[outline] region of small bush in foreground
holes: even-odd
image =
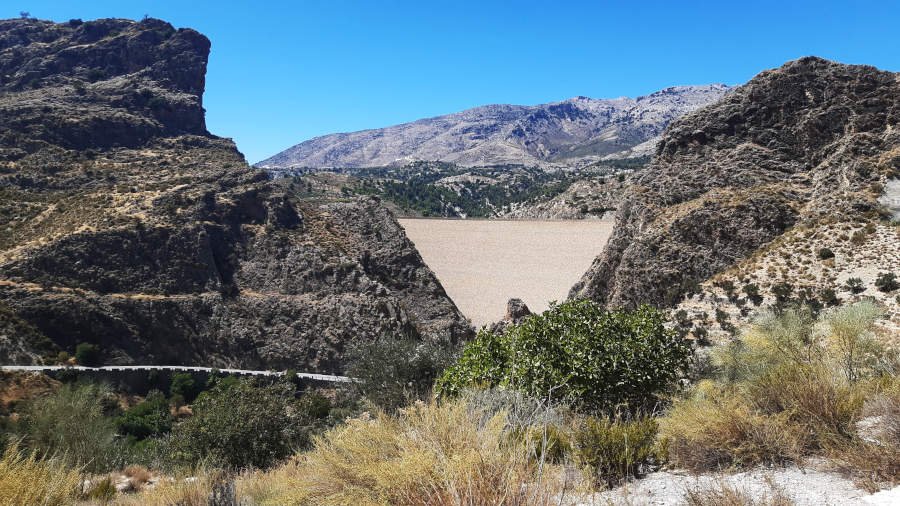
[[[9,445],[0,458],[0,504],[9,505],[28,505],[61,506],[74,503],[80,479],[79,472],[56,459],[37,459],[35,452],[25,454],[15,445]]]
[[[724,391],[710,383],[703,383],[693,397],[676,402],[666,417],[660,419],[660,435],[670,463],[676,466],[699,472],[731,467],[751,467],[758,464],[780,464],[797,459],[801,453],[803,444],[802,437],[796,427],[792,425],[786,415],[768,416],[756,412],[742,399],[735,397],[733,392]]]
[[[656,446],[657,424],[655,419],[642,417],[630,421],[606,418],[588,417],[581,422],[571,438],[575,462],[585,470],[595,482],[608,485],[614,485],[629,477],[639,476],[647,472],[649,467],[658,461]]]
[[[748,492],[724,483],[720,483],[714,486],[689,488],[686,492],[684,498],[684,505],[689,506],[792,506],[796,503],[781,490],[770,484],[770,492],[761,497],[756,497]]]
[[[440,394],[454,395],[471,386],[498,386],[520,390],[535,397],[571,402],[576,408],[592,412],[598,412],[622,405],[635,409],[653,406],[660,396],[669,392],[686,372],[692,352],[689,343],[678,336],[676,330],[666,328],[664,315],[659,311],[645,305],[633,311],[607,311],[592,301],[582,300],[556,305],[540,315],[531,316],[520,324],[510,327],[501,336],[484,330],[471,342],[466,345],[460,358],[437,382],[436,389]]]

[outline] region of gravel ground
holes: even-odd
[[[577,505],[655,506],[684,504],[684,495],[687,490],[714,487],[722,483],[743,491],[756,498],[771,496],[774,487],[787,495],[799,506],[900,506],[900,487],[871,494],[856,487],[853,482],[838,474],[810,469],[789,467],[781,469],[764,469],[732,474],[703,475],[699,476],[675,471],[657,472],[623,486],[595,494]]]

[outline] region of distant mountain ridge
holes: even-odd
[[[581,96],[558,102],[531,106],[507,105],[486,105],[447,115],[423,119],[384,128],[326,135],[305,141],[256,164],[260,168],[311,167],[315,168],[387,166],[415,161],[443,161],[465,166],[477,166],[516,163],[535,165],[559,164],[580,165],[604,158],[628,158],[652,154],[663,130],[675,119],[717,101],[732,88],[723,84],[697,86],[675,86],[636,98],[595,99]]]

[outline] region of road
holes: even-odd
[[[256,376],[283,376],[286,371],[273,371],[251,370],[189,366],[134,365],[124,365],[95,367],[50,365],[2,365],[0,371],[19,371],[42,372],[58,371],[67,369],[89,371],[111,371],[115,372],[130,371],[147,371],[200,372],[211,373],[215,371],[225,374]],[[326,374],[306,373],[297,373],[298,377],[317,381],[343,383],[354,382],[353,378]]]

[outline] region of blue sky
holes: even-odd
[[[122,17],[140,19],[146,14],[201,31],[212,40],[205,104],[210,132],[234,139],[250,162],[256,162],[298,142],[322,134],[384,126],[490,103],[536,104],[582,95],[599,98],[642,95],[671,85],[719,82],[741,84],[760,71],[810,53],[848,63],[864,63],[900,72],[900,1],[725,1],[713,2],[661,1],[428,1],[351,1],[55,0],[2,0],[0,17],[15,17],[23,10],[38,18],[62,21],[74,18]]]

